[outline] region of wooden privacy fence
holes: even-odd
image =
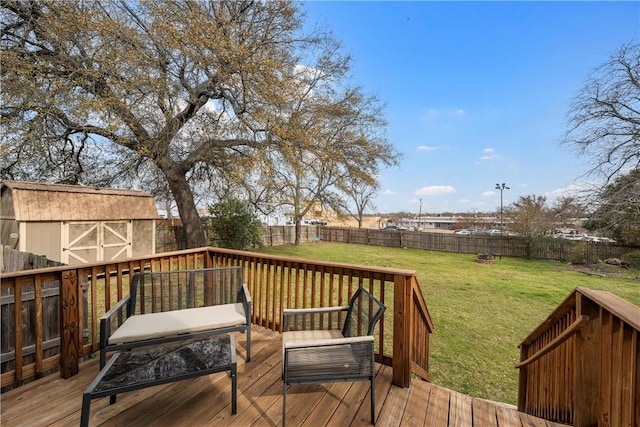
[[[17,271],[61,265],[60,262],[50,260],[43,256],[19,251],[9,246],[0,246],[0,271],[4,273],[7,272]]]
[[[640,308],[606,291],[578,288],[535,330],[520,344],[519,384],[518,409],[531,415],[576,426],[640,426]]]
[[[173,251],[182,250],[186,248],[186,237],[183,225],[167,225],[164,222],[156,226],[156,253],[168,252]],[[262,226],[262,242],[263,246],[275,246],[295,243],[295,226],[290,225]],[[314,242],[318,234],[318,225],[301,225],[301,230],[300,243]],[[208,241],[210,241],[211,231],[207,230]]]
[[[291,308],[345,305],[357,287],[363,286],[389,307],[376,334],[376,359],[393,367],[393,383],[400,386],[409,386],[412,373],[429,378],[429,343],[433,324],[413,271],[312,261],[216,248],[200,248],[116,261],[24,271],[4,275],[0,284],[3,296],[2,314],[2,370],[0,378],[3,387],[22,384],[26,380],[39,377],[59,368],[63,379],[78,373],[80,359],[99,350],[98,330],[100,317],[129,292],[129,283],[136,271],[167,271],[240,265],[253,300],[252,322],[280,332],[283,307]],[[55,302],[46,300],[54,290],[58,291]]]
[[[318,227],[318,233],[322,241],[363,244],[379,246],[412,248],[448,252],[480,254],[489,254],[537,259],[550,259],[563,261],[590,262],[595,262],[613,257],[618,257],[628,252],[640,249],[639,247],[619,245],[600,242],[574,241],[559,238],[543,237],[532,239],[516,236],[494,236],[460,235],[451,233],[411,231],[407,230],[395,231],[358,228],[326,227]]]

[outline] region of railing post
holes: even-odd
[[[207,247],[207,248],[204,255],[204,268],[212,268],[216,267],[215,264],[214,258],[215,254],[215,252],[212,247]]]
[[[519,376],[518,405],[518,411],[522,412],[526,412],[527,396],[528,366],[523,366],[519,368]],[[528,357],[528,350],[529,346],[521,343],[520,350],[520,362],[525,361]]]
[[[406,387],[410,386],[411,367],[410,352],[410,315],[409,304],[411,300],[411,287],[409,282],[405,276],[399,275],[395,275],[394,282],[394,303],[393,326],[393,368],[392,383],[397,386]]]
[[[578,426],[585,426],[598,425],[598,414],[601,409],[600,392],[599,388],[601,356],[600,349],[601,338],[599,324],[595,319],[599,318],[599,308],[581,294],[576,293],[576,316],[585,315],[589,316],[590,320],[577,334],[576,351],[574,412],[573,425]]]
[[[82,298],[81,288],[80,288],[76,270],[66,270],[61,273],[60,288],[60,332],[60,365],[61,377],[66,379],[78,373],[79,371],[79,359],[81,352],[81,341],[80,343],[81,332],[79,311]]]

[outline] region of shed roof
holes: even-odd
[[[141,191],[125,190],[108,188],[21,181],[3,181],[1,187],[2,198],[12,198],[13,218],[18,221],[92,221],[142,219],[157,219],[158,215],[153,197],[149,194]],[[11,190],[8,195],[7,189]]]

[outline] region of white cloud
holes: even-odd
[[[483,151],[484,155],[479,158],[482,160],[492,160],[500,157],[500,155],[495,153],[495,149],[490,147],[486,148],[484,148]]]
[[[556,189],[550,192],[545,194],[549,199],[555,199],[563,197],[578,197],[586,192],[590,192],[601,188],[601,184],[594,182],[580,182],[578,183],[570,184],[570,185]]]
[[[488,190],[490,191],[486,191],[482,193],[482,196],[492,196],[496,194],[494,191]]]
[[[439,147],[437,147],[421,145],[416,148],[420,151],[431,151],[439,149]]]
[[[431,121],[445,119],[465,116],[466,112],[464,109],[458,108],[445,108],[441,109],[435,108],[429,108],[422,113],[422,121],[431,122]]]
[[[391,190],[386,190],[381,194],[388,195],[393,195],[397,193]]]
[[[428,196],[433,195],[442,195],[454,193],[455,189],[451,186],[446,186],[440,185],[442,186],[430,186],[421,188],[416,191],[416,195],[424,195]]]

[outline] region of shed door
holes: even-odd
[[[68,264],[86,263],[130,257],[132,253],[132,221],[107,221],[105,222],[66,222],[63,226],[63,243],[62,262]]]

